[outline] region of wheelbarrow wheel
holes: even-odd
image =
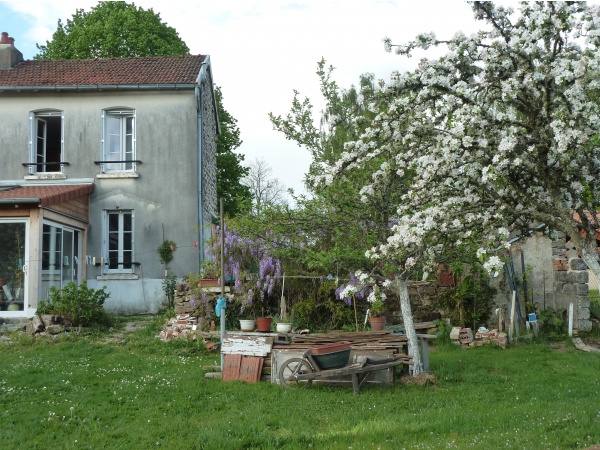
[[[312,384],[312,379],[298,379],[297,375],[303,375],[312,373],[314,370],[306,360],[299,358],[290,358],[281,365],[279,372],[279,378],[281,385],[287,388],[306,388]]]

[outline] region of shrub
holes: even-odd
[[[167,307],[172,309],[174,306],[175,287],[177,283],[177,278],[175,274],[170,274],[163,280],[162,285],[164,294],[167,301]]]
[[[48,298],[40,301],[37,310],[38,314],[52,314],[60,316],[66,319],[76,326],[80,325],[85,326],[94,324],[109,325],[111,321],[110,316],[105,311],[103,306],[105,301],[111,295],[105,291],[106,287],[97,290],[87,287],[87,283],[84,281],[78,286],[72,282],[69,283],[61,289],[51,286],[49,292]]]
[[[455,275],[457,280],[457,285],[453,288],[446,290],[434,303],[435,308],[444,311],[446,317],[450,317],[451,323],[463,326],[471,326],[476,329],[478,326],[486,323],[491,313],[491,308],[496,289],[489,285],[489,280],[482,268],[477,265],[470,266],[470,273],[464,276],[459,270],[455,271]]]
[[[177,249],[175,242],[168,240],[164,240],[162,244],[157,248],[157,252],[161,263],[167,266],[173,259],[173,252]]]

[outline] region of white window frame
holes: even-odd
[[[45,252],[44,245],[44,240],[43,236],[40,246],[40,253],[41,257],[40,266],[42,276],[44,281],[52,275],[59,275],[60,288],[70,281],[72,281],[79,285],[81,280],[81,265],[79,261],[81,249],[81,230],[66,226],[55,222],[44,220],[42,224],[42,235],[45,236],[44,226],[52,227],[58,232],[60,232],[60,248],[55,248],[55,242],[50,244],[50,248]],[[71,261],[66,257],[65,252],[66,243],[65,236],[65,232],[72,234],[72,252],[77,260]],[[58,273],[55,269],[43,269],[44,257],[48,251],[48,262],[54,262],[54,266],[59,265]],[[70,280],[65,281],[64,271],[70,270]],[[55,258],[58,256],[58,264]]]
[[[135,230],[135,216],[133,210],[104,210],[103,250],[103,257],[102,274],[130,274],[134,273]],[[111,233],[109,220],[111,215],[118,215],[117,244],[117,262],[116,267],[111,267],[111,259],[110,243]],[[130,234],[131,254],[131,263],[129,268],[125,267],[124,258],[124,254],[128,251],[124,248],[128,233]],[[128,213],[131,217],[131,232],[124,231],[124,218]]]
[[[136,110],[129,108],[110,108],[102,111],[102,155],[101,160],[105,161],[99,165],[102,173],[129,172],[136,172]],[[115,118],[120,119],[119,152],[116,160],[125,161],[131,161],[122,163],[108,163],[111,159],[109,152],[109,145],[108,118]],[[130,156],[127,154],[127,119],[132,119],[131,148]]]
[[[47,163],[47,155],[46,151],[47,137],[47,122],[44,117],[61,117],[60,134],[60,152],[59,163],[65,161],[64,144],[64,112],[56,110],[46,110],[44,111],[38,111],[30,112],[30,129],[29,152],[29,162],[28,171],[29,175],[51,173],[63,173],[64,164],[59,164],[59,171],[48,172],[42,162],[38,167],[38,156],[40,156],[38,152],[38,124],[42,122],[46,124],[44,128],[44,138],[43,150],[41,155],[44,164],[52,165],[58,163]],[[38,170],[39,166],[43,169]]]

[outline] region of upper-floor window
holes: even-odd
[[[63,163],[63,148],[64,144],[63,133],[64,114],[60,111],[40,111],[30,113],[30,141],[29,174],[43,173],[62,172]]]
[[[131,109],[111,109],[109,110],[104,110],[102,115],[103,121],[103,136],[102,143],[103,151],[101,169],[102,172],[112,172],[135,171],[136,167],[135,156],[136,139],[135,134],[135,111]]]

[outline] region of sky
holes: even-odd
[[[416,54],[412,59],[385,52],[382,39],[389,36],[394,43],[405,43],[421,32],[434,31],[439,38],[450,38],[457,30],[469,34],[479,29],[466,2],[451,1],[341,0],[239,0],[163,1],[142,0],[133,2],[144,9],[152,8],[166,24],[176,29],[193,54],[209,54],[211,59],[215,84],[222,88],[224,108],[237,120],[243,142],[237,151],[244,155],[246,164],[259,158],[266,161],[282,184],[298,193],[304,192],[304,177],[310,163],[310,153],[273,129],[267,114],[286,115],[290,109],[294,90],[311,99],[317,120],[323,104],[316,72],[318,61],[323,58],[336,68],[333,77],[341,88],[357,84],[361,74],[373,73],[377,79],[388,81],[392,71],[405,71],[414,67],[422,55]],[[89,10],[98,2],[83,0],[2,1],[0,5],[0,31],[7,31],[26,60],[38,53],[36,46],[50,40],[60,18],[64,23],[79,9]]]

